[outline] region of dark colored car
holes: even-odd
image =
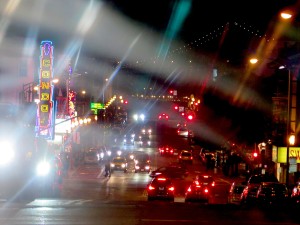
[[[174,154],[174,148],[168,145],[163,146],[159,147],[159,152],[161,156],[170,156]]]
[[[243,191],[243,196],[242,203],[252,203],[256,202],[257,198],[257,192],[259,187],[262,182],[275,182],[279,183],[278,179],[273,175],[261,174],[257,174],[259,175],[253,175],[249,177],[247,184],[246,182],[246,186]]]
[[[148,154],[136,154],[135,157],[135,173],[140,172],[150,172],[151,167],[150,164],[150,158]]]
[[[211,190],[209,185],[205,185],[198,180],[196,178],[188,188],[185,193],[185,202],[190,202],[203,201],[208,203],[209,201],[210,194]]]
[[[175,193],[174,195],[175,188],[170,178],[168,178],[164,176],[157,176],[153,178],[147,186],[147,191],[148,201],[156,199],[164,199],[172,201],[174,201],[174,199]]]
[[[200,184],[209,188],[211,188],[215,187],[215,179],[210,175],[200,175],[196,176],[195,182],[196,181],[198,181]]]
[[[246,185],[241,183],[233,182],[230,187],[228,195],[228,204],[233,204],[240,205],[242,201],[243,191],[246,186]]]
[[[175,165],[173,166],[169,166],[161,167],[151,172],[149,176],[151,177],[155,177],[159,175],[163,175],[169,178],[176,179],[183,179],[188,176],[189,173],[185,167]]]
[[[300,182],[297,182],[294,186],[292,190],[291,197],[290,195],[291,199],[291,203],[295,205],[293,206],[299,206],[300,204]]]
[[[262,206],[266,206],[273,205],[282,206],[287,205],[289,198],[288,190],[285,184],[284,183],[272,182],[262,182],[259,187],[257,193],[257,200],[259,205]]]

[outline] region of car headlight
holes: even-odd
[[[137,165],[136,164],[135,169],[139,169],[141,168]]]
[[[115,167],[115,164],[113,163],[111,163],[111,167]]]
[[[148,170],[150,169],[150,166],[145,166],[145,169]]]
[[[36,172],[38,176],[45,176],[49,174],[50,170],[50,163],[46,161],[42,161],[38,163],[36,168]]]
[[[14,149],[11,143],[10,143],[6,141],[7,142],[1,142],[0,145],[0,165],[3,165],[8,164],[14,159],[15,155]]]
[[[124,163],[121,165],[123,169],[124,168],[125,168],[126,165]]]
[[[109,156],[111,156],[111,151],[108,151],[107,154]]]

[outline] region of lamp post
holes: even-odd
[[[287,115],[286,138],[287,147],[286,160],[286,184],[288,187],[289,183],[289,154],[290,142],[289,138],[290,134],[290,100],[291,82],[291,72],[289,68],[288,70],[288,85],[287,102]]]

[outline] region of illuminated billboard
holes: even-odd
[[[52,83],[53,75],[53,46],[51,41],[42,41],[40,47],[41,52],[40,59],[40,63],[39,86],[39,100],[37,118],[37,136],[46,138],[47,139],[53,139],[54,128],[53,125],[54,121],[53,110],[53,99],[52,101],[53,89]]]

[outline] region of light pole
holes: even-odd
[[[289,183],[289,154],[290,142],[289,138],[290,132],[290,100],[291,82],[291,72],[289,68],[288,70],[288,85],[287,102],[287,119],[286,136],[287,149],[286,160],[286,184],[288,187]]]

